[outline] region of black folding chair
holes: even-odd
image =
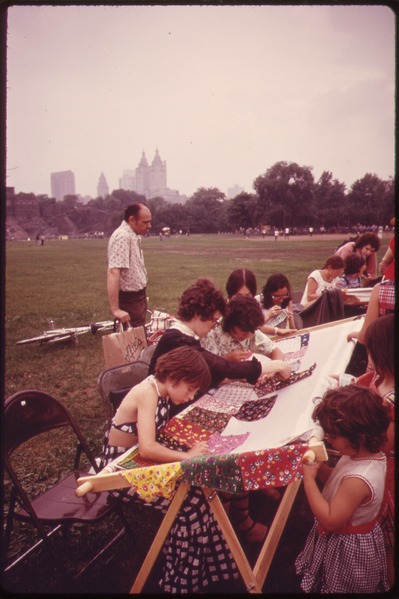
[[[146,362],[149,366],[151,359],[158,344],[154,343],[150,345],[149,345],[141,351],[140,356],[140,361]]]
[[[109,419],[114,415],[122,400],[131,388],[145,379],[148,375],[149,362],[140,360],[138,361],[107,369],[101,372],[97,380],[97,386],[107,411]]]
[[[75,495],[78,476],[87,475],[89,470],[98,472],[98,467],[91,451],[72,415],[59,401],[45,392],[30,389],[16,393],[6,400],[4,411],[4,431],[3,440],[5,468],[11,484],[2,551],[3,573],[10,570],[41,545],[46,546],[68,588],[73,587],[75,581],[115,543],[127,531],[132,532],[122,511],[122,500],[110,492],[90,493],[81,498]],[[74,574],[65,566],[64,552],[57,549],[55,533],[64,531],[79,523],[83,526],[103,521],[112,515],[113,537],[106,543],[101,539],[101,547],[89,561]],[[35,526],[40,538],[11,563],[7,563],[8,548],[16,519]],[[51,460],[53,454],[61,456],[62,477]],[[71,448],[72,466],[65,475],[65,455]],[[115,534],[115,517],[120,520],[121,526]],[[68,448],[60,443],[65,434]],[[38,474],[39,480],[32,482],[33,473]],[[48,480],[43,481],[44,474],[48,474]],[[84,460],[86,469],[80,469]],[[74,445],[69,445],[71,437]],[[86,534],[91,530],[87,527]]]

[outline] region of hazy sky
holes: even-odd
[[[123,169],[135,169],[144,150],[150,163],[158,147],[161,158],[167,162],[167,186],[189,196],[200,187],[217,187],[224,192],[236,184],[251,192],[254,179],[281,159],[312,167],[316,181],[325,169],[348,186],[369,172],[386,179],[394,175],[395,14],[384,6],[42,6],[13,6],[8,9],[7,102],[7,185],[24,192],[51,194],[50,172],[73,170],[78,194],[96,196],[99,176],[104,171],[110,190],[118,188]]]

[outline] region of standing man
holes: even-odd
[[[146,235],[151,227],[151,212],[145,204],[139,203],[134,203],[127,206],[122,223],[111,235],[108,245],[107,291],[111,310],[114,317],[123,322],[130,322],[132,326],[144,326],[146,321],[147,305],[147,299],[146,290],[148,278],[141,246],[141,236]]]

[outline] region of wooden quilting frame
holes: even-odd
[[[264,582],[266,578],[279,542],[301,483],[300,479],[286,485],[284,493],[254,567],[250,566],[244,550],[225,511],[217,491],[205,486],[201,487],[205,497],[208,502],[225,538],[227,544],[236,562],[239,571],[249,593],[261,593]],[[186,482],[181,482],[177,489],[150,548],[131,589],[130,593],[140,593],[149,576],[179,510],[190,488],[190,484]],[[79,479],[77,493],[82,495],[86,492],[127,488],[131,486],[120,472],[112,472]],[[358,316],[335,322],[321,325],[297,332],[314,331],[357,320]],[[320,460],[326,459],[324,444],[320,444],[316,451],[315,459]]]

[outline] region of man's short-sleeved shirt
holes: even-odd
[[[126,221],[122,221],[121,225],[114,231],[109,240],[108,247],[108,269],[115,268],[120,269],[120,289],[123,291],[138,291],[144,289],[147,285],[148,278],[141,246],[141,237],[137,235]]]

